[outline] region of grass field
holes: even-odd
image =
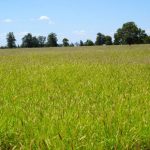
[[[131,149],[140,150],[146,150],[150,149],[150,45],[141,45],[137,46],[112,46],[92,47],[70,48],[56,48],[34,49],[0,50],[0,150],[51,150],[110,150],[127,150]]]

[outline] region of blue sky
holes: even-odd
[[[150,34],[150,0],[0,0],[0,45],[5,45],[6,43],[5,37],[8,32],[14,32],[18,43],[20,43],[22,38],[26,33],[31,32],[34,36],[43,35],[47,36],[48,33],[55,32],[58,36],[59,44],[65,36],[72,42],[75,42],[81,40],[85,41],[86,39],[90,39],[95,40],[97,32],[99,32],[113,36],[114,32],[124,23],[128,21],[134,21],[137,25],[143,29],[145,29],[148,34]]]

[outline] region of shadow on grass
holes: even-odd
[[[0,150],[7,150],[20,149],[22,146],[21,142],[22,143],[21,137],[17,134],[13,133],[4,133],[6,134],[0,133]]]

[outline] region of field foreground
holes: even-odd
[[[34,49],[0,50],[0,150],[22,149],[23,150],[34,150],[38,149],[45,150],[53,149],[60,150],[95,150],[112,149],[116,150],[131,149],[150,149],[150,45],[141,45],[137,46],[86,47],[76,48],[56,48]]]

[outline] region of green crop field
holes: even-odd
[[[136,45],[134,46],[111,46],[68,48],[55,48],[0,50],[0,150],[76,150],[128,150],[132,149],[139,150],[146,150],[150,149],[150,45]]]

